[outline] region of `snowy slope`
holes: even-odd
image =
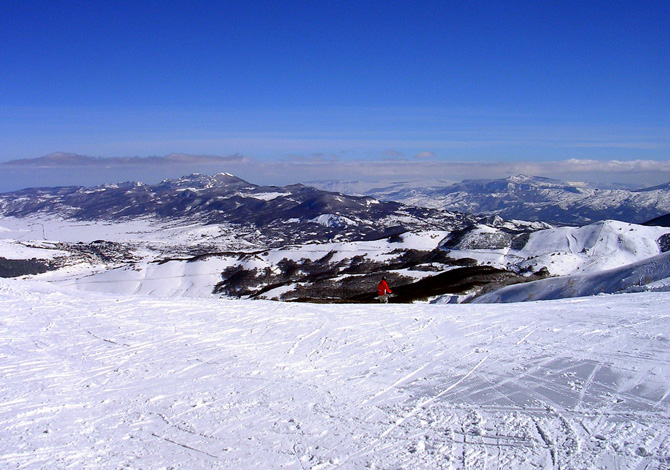
[[[59,279],[59,283],[69,286],[74,285],[83,290],[105,292],[129,295],[144,295],[160,297],[203,297],[211,295],[215,285],[221,280],[221,271],[234,263],[234,258],[222,257],[214,257],[206,260],[193,262],[177,261],[170,261],[163,263],[140,263],[130,266],[107,270],[86,276],[79,276],[74,279],[67,278]],[[50,276],[44,274],[43,279]]]
[[[47,244],[27,246],[14,240],[4,240],[0,239],[0,257],[8,259],[29,259],[33,258],[42,259],[52,259],[59,256],[66,256],[67,252],[55,249],[54,247]]]
[[[421,468],[534,469],[538,468],[665,469],[670,465],[670,293],[644,293],[517,305],[315,305],[206,299],[127,297],[61,290],[35,281],[0,280],[0,468],[173,469],[298,469]]]
[[[580,227],[560,227],[540,230],[532,225],[525,228],[529,231],[519,233],[520,222],[510,226],[500,219],[495,226],[479,223],[458,231],[424,231],[370,241],[316,243],[284,246],[272,249],[262,249],[228,227],[220,225],[203,226],[196,224],[183,225],[141,220],[120,223],[64,221],[60,218],[2,218],[2,225],[6,230],[0,233],[0,257],[15,259],[56,259],[67,268],[39,274],[40,279],[60,282],[87,290],[115,293],[161,296],[210,296],[225,277],[222,271],[234,267],[257,273],[249,292],[255,292],[275,282],[282,262],[307,260],[325,269],[341,262],[340,272],[360,257],[372,265],[370,274],[389,268],[405,250],[429,251],[442,247],[447,258],[465,263],[471,259],[480,266],[490,266],[524,275],[545,272],[552,276],[562,276],[594,274],[635,264],[659,255],[670,246],[670,228],[638,225],[615,221],[605,221]],[[407,269],[388,270],[402,277],[404,283],[417,281],[437,272],[444,272],[456,267],[443,262],[424,266],[435,270]],[[291,285],[281,282],[274,288],[258,295],[268,299],[286,297],[299,286],[294,279]],[[123,244],[103,253],[103,257],[92,257],[99,248],[95,241],[102,238]],[[87,251],[74,259],[59,242],[69,242],[68,250],[84,250],[81,241],[90,244]],[[560,289],[566,295],[574,290]],[[579,295],[589,295],[587,288]],[[343,279],[333,278],[335,284]],[[596,288],[594,294],[604,291]]]
[[[274,269],[283,260],[307,260],[316,261],[333,252],[330,262],[336,263],[352,257],[362,255],[374,262],[385,262],[394,257],[391,253],[400,249],[433,250],[448,232],[431,231],[418,234],[406,234],[401,241],[391,243],[387,239],[370,241],[343,243],[328,243],[288,246],[240,258],[240,253],[234,253],[204,256],[194,260],[175,260],[159,263],[146,261],[74,278],[66,273],[48,273],[40,276],[41,279],[47,279],[84,290],[131,295],[135,294],[165,297],[187,296],[192,297],[210,296],[217,283],[221,281],[221,273],[227,267],[238,265],[246,269]],[[273,290],[263,296],[271,299],[279,296],[279,291]],[[426,275],[418,271],[406,274],[420,278]]]
[[[537,231],[530,234],[527,240],[515,247],[506,233],[488,226],[480,225],[469,231],[450,248],[449,255],[455,258],[473,258],[481,264],[489,264],[509,269],[535,271],[546,267],[551,275],[560,276],[578,273],[594,273],[627,265],[661,254],[661,246],[658,240],[670,233],[669,227],[650,227],[610,220],[579,227],[561,227]]]
[[[481,296],[475,299],[474,303],[519,302],[534,300],[546,300],[590,296],[601,294],[608,294],[649,289],[657,289],[670,290],[670,252],[668,252],[645,260],[609,270],[593,273],[558,277],[509,286]]]

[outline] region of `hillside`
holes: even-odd
[[[381,276],[386,274],[394,290],[393,302],[429,301],[445,295],[453,301],[463,301],[510,284],[525,283],[551,276],[594,274],[648,260],[670,249],[670,228],[638,225],[608,221],[581,227],[546,228],[541,225],[522,225],[491,219],[490,224],[476,223],[455,231],[416,231],[371,241],[315,243],[287,245],[276,248],[260,248],[224,225],[213,226],[162,224],[142,220],[119,223],[33,218],[9,218],[0,220],[0,277],[34,275],[41,279],[86,290],[157,296],[219,297],[321,302],[375,302],[375,286]]]
[[[485,225],[472,226],[469,230],[452,232],[440,245],[453,258],[475,259],[481,264],[486,264],[522,272],[536,272],[545,268],[550,275],[559,276],[576,273],[593,273],[631,264],[657,255],[670,249],[670,229],[666,227],[645,226],[609,220],[579,227],[561,227],[538,230],[514,237],[501,230]]]
[[[211,295],[303,301],[368,302],[374,300],[370,286],[385,272],[400,289],[395,301],[425,300],[447,292],[463,293],[493,281],[503,283],[515,282],[519,275],[476,266],[470,261],[449,259],[437,245],[446,233],[482,223],[518,235],[546,226],[536,223],[510,222],[433,209],[417,208],[395,203],[322,191],[302,185],[267,187],[254,185],[224,172],[215,176],[193,175],[152,185],[125,183],[88,188],[36,188],[0,195],[0,240],[7,240],[0,244],[0,277],[40,275],[45,279],[129,293],[162,293],[166,295]],[[440,279],[426,281],[425,276],[460,267],[460,275],[444,285]],[[30,259],[17,254],[31,250]]]
[[[473,300],[474,303],[501,303],[534,301],[593,296],[601,294],[611,294],[629,292],[637,292],[647,290],[657,290],[666,291],[670,290],[670,252],[637,262],[608,270],[581,274],[569,275],[530,282],[506,287],[483,295]]]

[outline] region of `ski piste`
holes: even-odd
[[[367,304],[329,305],[217,299],[157,298],[84,292],[29,280],[0,280],[0,353],[3,378],[0,389],[0,467],[41,469],[64,468],[243,468],[247,469],[452,468],[600,468],[613,469],[666,468],[669,456],[670,336],[670,293],[639,293],[517,304]]]

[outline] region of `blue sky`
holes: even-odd
[[[578,161],[601,162],[644,162],[650,175],[635,177],[641,185],[670,180],[665,168],[670,158],[670,1],[512,1],[508,2],[394,1],[292,1],[286,2],[212,1],[40,1],[4,2],[0,6],[0,161],[35,158],[59,151],[102,157],[167,155],[174,152],[198,155],[245,155],[253,165],[238,170],[253,181],[284,183],[294,179],[324,179],[339,166],[339,178],[357,179],[357,167],[413,163],[427,168],[426,176],[458,179],[449,173],[449,163],[468,163],[477,168],[507,168],[513,163],[535,164],[549,172],[556,162]],[[323,164],[311,174],[303,168],[308,160]],[[292,162],[300,162],[302,171],[286,171]]]

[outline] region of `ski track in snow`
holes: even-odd
[[[206,299],[127,297],[64,290],[33,281],[1,280],[0,291],[0,468],[39,469],[241,469],[418,469],[534,469],[539,468],[670,469],[670,293],[648,293],[502,305],[317,305]]]

